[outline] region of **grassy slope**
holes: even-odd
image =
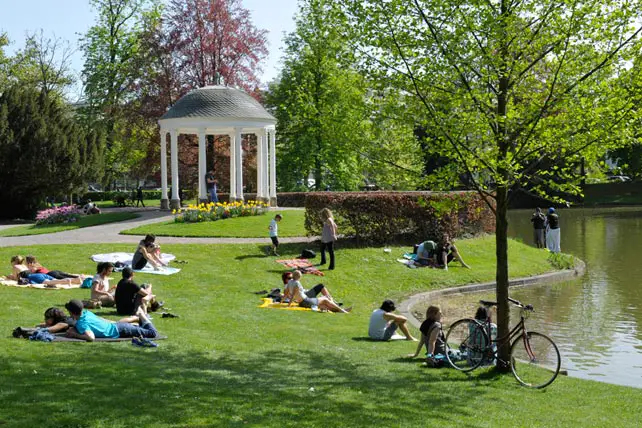
[[[22,236],[52,233],[99,225],[128,220],[139,217],[137,213],[123,212],[121,213],[108,213],[95,215],[83,216],[77,223],[65,224],[43,225],[38,226],[33,224],[14,227],[0,230],[0,237]]]
[[[127,343],[97,344],[57,344],[31,343],[6,337],[14,326],[35,324],[48,306],[88,296],[88,290],[52,291],[0,287],[0,356],[0,425],[5,426],[161,427],[178,426],[381,426],[410,427],[439,426],[475,427],[486,426],[587,426],[636,426],[642,400],[642,390],[562,377],[544,392],[520,388],[510,375],[499,377],[480,369],[472,377],[447,369],[423,369],[418,362],[400,358],[414,349],[414,344],[404,342],[378,343],[365,340],[370,312],[386,297],[397,299],[414,292],[468,282],[490,280],[494,275],[494,241],[491,237],[457,243],[473,270],[454,267],[448,272],[427,269],[411,270],[394,261],[404,249],[395,247],[390,255],[378,248],[360,249],[338,248],[336,269],[322,278],[304,275],[303,284],[309,287],[322,280],[339,300],[356,307],[349,315],[258,309],[259,299],[250,292],[279,286],[280,267],[256,245],[163,245],[164,249],[188,261],[181,273],[167,278],[140,274],[137,280],[153,282],[157,292],[182,319],[154,319],[158,328],[171,337],[155,349],[139,349]],[[45,265],[72,271],[92,272],[89,254],[113,251],[132,251],[129,245],[101,245],[0,248],[0,260],[8,261],[11,254],[28,252],[37,255]],[[545,261],[546,253],[511,241],[511,274],[515,276],[538,273],[549,269]],[[298,255],[302,246],[282,245],[285,256]]]
[[[305,210],[284,210],[275,212],[270,211],[266,215],[247,217],[240,217],[212,222],[192,223],[174,223],[173,221],[142,226],[120,232],[124,234],[142,235],[152,233],[158,236],[203,237],[237,237],[241,238],[268,237],[268,224],[277,212],[283,214],[283,219],[279,224],[279,237],[288,237],[305,236],[304,220]]]

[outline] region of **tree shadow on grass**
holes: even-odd
[[[485,394],[482,388],[459,388],[456,394],[445,394],[441,386],[444,381],[450,381],[447,371],[433,371],[429,377],[415,370],[391,373],[384,369],[374,371],[371,364],[353,362],[336,353],[313,351],[295,351],[271,350],[242,355],[192,351],[184,352],[163,344],[158,349],[139,349],[127,344],[70,344],[59,345],[73,350],[63,358],[13,358],[0,366],[0,375],[4,385],[0,393],[0,419],[8,426],[74,426],[79,427],[102,426],[232,426],[236,425],[265,426],[397,426],[402,422],[420,427],[428,416],[435,425],[475,426],[461,421],[462,416],[473,417],[477,410],[471,404]],[[51,344],[24,344],[33,347],[35,353],[51,351]],[[389,399],[392,390],[397,399]]]

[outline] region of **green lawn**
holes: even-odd
[[[81,228],[128,220],[139,217],[139,214],[128,212],[119,212],[115,213],[109,213],[85,216],[82,216],[78,222],[69,224],[64,224],[42,225],[38,226],[34,224],[12,227],[0,231],[0,237],[25,236],[59,232]]]
[[[251,238],[268,237],[268,226],[273,217],[278,213],[282,214],[283,218],[279,225],[279,237],[290,237],[305,236],[304,220],[305,210],[281,210],[279,211],[270,211],[264,215],[247,217],[239,217],[212,222],[186,223],[165,222],[142,226],[124,231],[120,234],[143,235],[151,233],[157,236],[202,237],[228,237]]]
[[[110,200],[108,201],[94,201],[95,204],[100,208],[113,208],[118,206],[112,201]],[[160,200],[158,199],[144,199],[144,203],[146,207],[160,207]],[[135,202],[133,205],[136,206]]]
[[[10,427],[188,427],[197,426],[314,427],[402,427],[637,426],[642,400],[642,390],[564,377],[542,392],[519,387],[511,375],[497,376],[491,371],[478,370],[472,377],[449,369],[426,369],[402,356],[414,350],[414,342],[377,343],[366,340],[369,315],[385,297],[398,299],[415,292],[494,278],[494,238],[488,238],[458,241],[458,246],[473,270],[454,267],[449,270],[409,269],[394,261],[406,248],[394,248],[390,255],[379,248],[349,249],[339,245],[336,269],[322,278],[305,275],[302,282],[309,287],[322,280],[339,300],[356,308],[349,315],[258,309],[259,298],[251,292],[280,286],[281,266],[262,253],[261,245],[163,245],[163,249],[188,262],[180,273],[169,277],[138,275],[139,282],[152,282],[155,290],[181,319],[154,318],[158,328],[170,337],[154,349],[139,349],[128,343],[33,343],[8,337],[13,326],[35,324],[48,306],[64,304],[69,298],[87,298],[89,290],[50,291],[0,287],[0,362],[0,425]],[[11,255],[29,252],[50,268],[91,273],[94,269],[89,254],[132,250],[131,246],[101,244],[0,248],[0,259],[7,263]],[[545,260],[547,253],[511,241],[511,276],[539,273],[550,269]],[[301,253],[302,245],[284,244],[281,252],[287,257]],[[115,320],[110,308],[97,311]]]

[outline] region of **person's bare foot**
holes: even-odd
[[[418,342],[418,338],[417,340],[416,338],[411,336],[412,337],[407,337],[406,340],[409,341]]]
[[[352,311],[353,307],[352,306],[344,309],[344,313],[350,313]]]

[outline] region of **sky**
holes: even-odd
[[[95,15],[88,0],[0,0],[0,32],[7,32],[12,43],[6,50],[9,55],[24,47],[25,34],[43,30],[45,36],[50,38],[57,37],[69,41],[75,49],[80,35],[86,32],[93,24]],[[263,65],[263,73],[260,77],[262,82],[269,82],[277,76],[280,69],[284,34],[294,31],[293,17],[297,10],[297,0],[242,0],[243,6],[251,12],[254,25],[258,28],[268,30],[268,39],[269,57]],[[77,51],[72,58],[72,69],[79,74],[82,69],[83,61],[81,52]],[[73,92],[80,92],[77,87]]]

